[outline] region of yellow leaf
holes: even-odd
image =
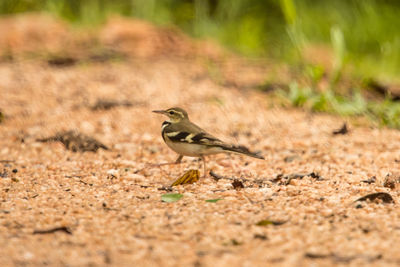
[[[173,182],[171,186],[175,186],[185,184],[189,184],[197,182],[199,180],[200,174],[199,170],[196,170],[192,169],[188,171],[174,182]]]

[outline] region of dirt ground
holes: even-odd
[[[241,64],[230,65],[223,69],[234,80],[228,85],[218,80],[220,74],[202,57],[187,57],[197,49],[189,47],[184,54],[175,55],[173,44],[167,54],[160,55],[163,46],[121,60],[56,64],[40,59],[14,58],[0,62],[0,109],[5,116],[0,125],[0,266],[269,266],[328,266],[332,265],[377,266],[400,266],[400,195],[399,190],[400,134],[398,130],[372,127],[367,122],[357,126],[350,120],[348,133],[333,135],[333,131],[341,127],[345,119],[336,116],[310,113],[302,110],[282,108],[268,94],[236,85],[261,82],[265,71]],[[169,187],[173,181],[190,169],[202,170],[200,161],[185,157],[183,164],[155,167],[150,164],[175,161],[176,156],[163,142],[160,132],[164,118],[150,111],[174,106],[185,107],[193,121],[223,140],[245,146],[264,155],[265,161],[237,155],[217,155],[208,157],[208,168],[225,178],[218,180],[209,175],[194,184]],[[41,142],[37,141],[71,129],[97,139],[110,149],[100,149],[95,152],[73,152],[59,142]],[[162,202],[161,195],[172,192],[183,194],[183,198],[173,203]],[[108,109],[95,104],[100,100],[123,102],[121,106]],[[357,201],[360,197],[383,191],[381,200]],[[213,48],[204,53],[208,59],[221,55]],[[244,186],[233,186],[233,179],[238,179]],[[152,39],[143,43],[144,48],[154,43]],[[205,201],[211,199],[222,199],[215,203]],[[113,40],[126,40],[118,35]]]

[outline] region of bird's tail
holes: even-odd
[[[232,152],[246,155],[252,157],[260,159],[265,159],[265,158],[257,153],[254,153],[250,151],[249,150],[247,147],[243,146],[223,146],[222,148],[227,151],[228,151]]]

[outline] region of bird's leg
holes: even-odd
[[[203,178],[207,177],[206,176],[206,163],[205,158],[206,157],[202,156],[200,157],[203,162],[203,169],[204,171]]]
[[[183,155],[179,155],[175,162],[175,164],[180,164],[183,157]]]

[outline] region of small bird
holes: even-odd
[[[184,155],[185,156],[202,158],[204,170],[204,176],[206,176],[206,162],[204,156],[213,154],[224,153],[237,153],[260,159],[264,159],[265,158],[255,153],[250,152],[246,147],[230,145],[213,136],[195,124],[190,121],[187,113],[183,108],[175,107],[164,110],[154,110],[153,112],[168,116],[170,120],[164,121],[162,124],[162,136],[166,144],[174,151],[179,154],[179,156],[175,163],[180,163]]]

